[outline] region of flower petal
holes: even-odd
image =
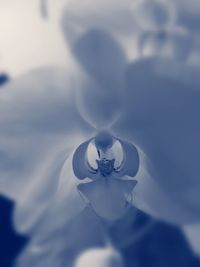
[[[106,91],[116,89],[121,90],[122,82],[124,78],[124,72],[126,67],[127,61],[126,57],[119,43],[115,39],[109,32],[98,29],[92,28],[84,34],[80,36],[73,47],[73,52],[78,59],[81,64],[88,73],[98,81]]]
[[[137,181],[137,185],[132,193],[132,204],[139,209],[157,219],[162,220],[171,224],[177,224],[177,225],[185,223],[190,223],[199,218],[199,216],[197,213],[194,217],[194,213],[191,209],[175,199],[168,194],[162,189],[154,178],[155,177],[151,177],[146,166],[146,158],[144,154],[140,151],[140,168],[135,178]]]
[[[95,248],[87,250],[80,254],[75,263],[75,267],[83,267],[87,266],[100,267],[123,267],[124,265],[122,257],[118,251],[111,247],[107,247],[103,248]]]
[[[72,82],[71,81],[72,77],[66,71],[53,68],[47,68],[34,71],[17,79],[10,82],[0,93],[0,126],[1,130],[0,137],[0,192],[17,201],[16,215],[20,222],[21,229],[28,229],[44,210],[49,199],[56,192],[58,183],[59,173],[63,163],[67,157],[77,144],[83,141],[86,133],[89,128],[80,115],[75,104]]]
[[[124,163],[121,169],[117,174],[118,177],[121,177],[122,175],[122,174],[133,177],[135,176],[139,168],[139,155],[137,150],[135,146],[129,142],[121,140],[119,140],[121,144],[123,149],[124,159]]]
[[[122,90],[124,86],[124,76],[127,63],[127,60],[123,52],[121,47],[111,34],[109,32],[93,28],[80,36],[72,48],[73,53],[83,68],[89,76],[90,81],[89,82],[86,76],[81,82],[81,87],[86,89],[79,92],[79,97],[83,112],[82,112],[91,124],[98,128],[104,128],[113,123],[116,117],[119,113],[123,91]],[[115,95],[115,101],[112,100]]]
[[[63,13],[62,21],[61,21],[64,34],[66,38],[66,41],[70,43],[70,46],[74,44],[79,37],[86,32],[92,29],[98,29],[105,30],[114,35],[118,39],[125,49],[128,54],[135,55],[135,35],[137,31],[134,15],[132,8],[132,1],[128,0],[121,1],[117,0],[108,1],[100,0],[95,1],[95,5],[92,0],[86,0],[80,1],[74,0],[67,3]]]
[[[121,99],[119,91],[117,88],[110,88],[104,87],[91,77],[86,75],[82,72],[82,78],[77,83],[80,89],[77,93],[77,101],[80,113],[85,120],[97,130],[101,130],[109,127],[116,121],[120,114],[121,110]],[[115,95],[115,101],[112,100]]]
[[[198,257],[199,259],[200,253],[200,226],[199,224],[195,224],[193,225],[189,225],[182,228],[183,231],[187,240],[189,243],[193,251]]]
[[[91,173],[87,167],[86,162],[86,155],[87,149],[89,144],[92,139],[89,140],[81,144],[76,150],[73,157],[73,170],[76,177],[82,180],[83,179],[90,177],[91,177]]]
[[[151,59],[137,62],[130,67],[128,73],[128,85],[125,111],[123,117],[116,130],[140,147],[148,158],[148,162],[146,166],[147,170],[151,176],[165,193],[172,203],[176,202],[185,212],[185,220],[187,216],[187,221],[195,220],[200,220],[200,209],[199,194],[200,188],[199,177],[200,169],[199,161],[200,141],[199,143],[200,128],[198,123],[200,110],[200,95],[198,79],[194,82],[189,78],[186,83],[182,81],[178,75],[173,78],[166,74],[158,72],[159,66],[162,66],[162,61]],[[171,219],[177,222],[178,218],[177,213],[173,213]],[[185,223],[180,219],[179,223]],[[189,76],[185,71],[184,75]],[[169,205],[166,210],[171,206]]]
[[[38,218],[37,223],[32,223],[28,228],[27,226],[25,230],[35,234],[32,236],[35,237],[38,242],[44,242],[45,239],[54,234],[54,232],[62,228],[73,220],[86,206],[79,193],[77,189],[78,183],[79,185],[79,180],[75,177],[72,166],[72,161],[73,151],[61,168],[58,179],[58,185],[55,189],[55,193],[45,204],[45,208]],[[17,227],[17,229],[22,229],[23,232],[25,228],[25,224],[23,221],[22,213],[18,212],[15,217],[15,224]]]

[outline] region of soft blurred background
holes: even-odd
[[[86,11],[95,6],[95,0],[87,2],[64,0],[0,0],[0,88],[4,91],[4,85],[10,81],[31,70],[48,66],[67,67],[71,62],[71,57],[68,46],[76,40],[76,32],[82,31],[80,24],[91,25],[90,17],[85,19],[78,17],[74,32],[66,30],[67,34],[63,35],[63,25],[67,28],[76,17],[74,10],[84,7]],[[126,37],[120,39],[130,61],[151,56],[156,56],[174,59],[174,64],[192,64],[200,67],[200,0],[169,0],[162,1],[158,1],[161,5],[148,7],[148,1],[134,1],[130,4],[133,19],[126,21],[124,17],[119,18],[119,35]],[[138,210],[132,209],[127,217],[113,225],[108,224],[106,228],[116,249],[121,253],[125,267],[200,267],[200,225],[176,226],[156,219]],[[12,216],[15,203],[1,195],[0,200],[0,267],[14,266],[15,260],[23,249],[28,245],[30,237],[17,233],[12,221]],[[88,242],[83,242],[88,236],[78,237],[74,234],[75,244],[68,254],[62,256],[62,263],[57,265],[62,267],[66,258],[82,252],[86,249],[105,246],[98,234],[96,244],[92,238],[88,238]],[[98,2],[97,8],[105,8],[105,13],[111,13],[109,19],[101,22],[111,30],[116,21],[112,17],[112,7],[115,6],[115,1],[111,0],[108,6]],[[133,29],[133,37],[129,37],[124,30],[129,27]],[[73,233],[80,230],[80,225],[74,225],[74,229],[71,229],[73,238]],[[90,224],[90,214],[87,219],[83,224]],[[69,39],[67,45],[65,39],[68,33]],[[99,230],[99,226],[95,226],[93,231]],[[114,265],[105,265],[105,267],[114,267]],[[115,14],[120,10],[114,9]],[[147,4],[147,8],[140,7]],[[99,20],[104,19],[96,15]],[[123,5],[118,9],[124,9]],[[117,5],[121,2],[116,0]],[[83,248],[80,243],[84,243]],[[94,266],[83,266],[87,267],[96,267]],[[78,248],[76,252],[76,243]],[[69,265],[64,267],[73,267]]]

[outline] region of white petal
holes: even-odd
[[[0,137],[0,192],[17,201],[16,214],[16,220],[21,229],[25,230],[31,226],[44,210],[49,200],[57,189],[59,175],[59,171],[66,158],[76,145],[80,143],[85,139],[84,132],[87,128],[79,113],[75,104],[73,88],[71,80],[72,78],[67,72],[53,68],[34,71],[9,83],[0,93],[0,126],[1,130]]]
[[[123,50],[119,43],[113,36],[113,35],[106,30],[102,30],[97,28],[92,28],[78,38],[76,42],[72,48],[72,51],[83,67],[89,74],[101,84],[102,88],[107,91],[112,90],[114,95],[114,89],[116,92],[122,87],[124,78],[124,74],[127,63],[127,60]]]
[[[89,170],[89,166],[87,166],[87,160],[86,155],[87,157],[87,152],[88,146],[91,141],[91,139],[81,144],[76,150],[73,156],[73,161],[72,159],[73,165],[73,170],[77,178],[82,180],[83,179],[90,177],[91,177],[91,173]]]
[[[150,175],[169,199],[169,205],[163,205],[162,217],[165,210],[167,215],[171,205],[175,202],[185,213],[185,220],[181,220],[177,212],[173,212],[170,219],[182,223],[190,221],[200,221],[200,208],[199,194],[200,190],[199,175],[200,171],[199,158],[200,144],[199,140],[200,130],[199,124],[200,102],[199,80],[192,81],[190,78],[185,83],[177,75],[172,78],[167,75],[157,73],[158,62],[152,59],[137,62],[130,67],[128,77],[128,87],[126,103],[126,110],[121,121],[116,130],[131,140],[142,149],[149,161],[146,167]],[[148,179],[146,179],[147,184],[145,189],[148,193]],[[150,204],[154,205],[156,201],[152,201]],[[185,72],[186,77],[189,75]]]
[[[75,267],[84,267],[88,266],[99,267],[122,267],[124,266],[122,258],[120,254],[112,248],[108,247],[109,248],[96,248],[90,249],[85,251],[80,255],[75,263]]]
[[[183,227],[183,231],[191,247],[197,256],[200,257],[200,225],[198,224],[190,225]]]
[[[89,76],[85,75],[85,73],[81,73],[83,74],[82,78],[77,82],[80,89],[77,93],[77,99],[79,110],[83,118],[91,125],[98,130],[103,130],[101,129],[109,128],[117,119],[120,115],[121,109],[121,94],[117,88],[111,87],[105,87],[100,84],[95,80]]]
[[[135,35],[137,31],[135,22],[134,15],[132,8],[132,1],[128,0],[121,1],[119,0],[109,1],[99,0],[95,1],[89,0],[77,1],[79,0],[73,0],[66,4],[66,7],[63,13],[62,22],[62,26],[66,39],[71,45],[83,34],[88,31],[92,29],[98,29],[105,30],[114,35],[118,39],[125,49],[128,55],[135,57],[137,53],[135,46]]]

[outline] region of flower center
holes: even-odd
[[[101,159],[103,160],[96,160],[98,165],[98,169],[99,171],[102,175],[102,176],[106,177],[110,175],[115,169],[114,170],[114,165],[115,159],[109,160],[105,158]]]
[[[110,177],[119,179],[128,177],[134,177],[138,171],[139,165],[139,155],[136,147],[131,143],[127,141],[119,139],[113,136],[105,131],[101,131],[94,137],[90,139],[79,145],[79,146],[74,153],[72,162],[73,168],[74,173],[77,178],[81,180],[88,178],[94,180],[98,179],[102,177]]]
[[[111,176],[110,175],[114,172],[118,172],[120,169],[122,165],[124,156],[122,147],[120,143],[116,138],[112,137],[109,133],[105,132],[101,132],[92,140],[88,146],[87,153],[87,161],[89,169],[90,172],[94,173],[98,173],[105,177]]]

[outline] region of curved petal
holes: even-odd
[[[126,57],[119,43],[115,39],[112,34],[105,30],[104,31],[99,29],[92,28],[84,34],[80,36],[72,48],[74,54],[87,72],[99,82],[105,91],[112,90],[120,90],[123,84],[122,83],[127,61]]]
[[[116,88],[110,88],[104,87],[100,84],[92,77],[88,76],[84,73],[82,73],[82,77],[77,83],[77,87],[81,89],[77,91],[77,100],[79,111],[82,117],[91,125],[98,130],[107,129],[116,121],[120,114],[121,110],[121,98],[119,92]],[[115,101],[113,101],[113,96],[115,96]]]
[[[120,45],[108,31],[92,28],[78,38],[72,48],[73,53],[83,68],[92,80],[88,79],[85,74],[85,79],[81,79],[81,87],[86,89],[80,92],[78,97],[79,97],[84,116],[86,117],[89,122],[97,128],[104,128],[113,123],[113,122],[119,114],[124,85],[124,76],[127,63],[127,60]],[[113,101],[113,96],[115,96],[115,101]]]
[[[135,178],[137,181],[137,185],[132,193],[132,204],[139,209],[148,214],[159,220],[173,224],[177,224],[177,225],[185,223],[190,223],[199,218],[197,213],[194,217],[194,213],[191,209],[175,199],[168,194],[162,189],[154,178],[155,177],[151,177],[146,167],[146,162],[147,160],[144,154],[140,150],[140,168]]]
[[[19,219],[22,229],[28,228],[38,217],[42,213],[50,199],[57,189],[59,173],[63,163],[69,154],[78,143],[82,142],[85,138],[84,134],[90,129],[82,119],[75,104],[72,80],[72,76],[64,70],[51,68],[34,71],[17,79],[10,82],[0,93],[0,126],[1,130],[0,137],[0,192],[17,201],[16,215]]]
[[[128,73],[126,107],[122,119],[116,130],[139,146],[144,152],[148,159],[146,166],[147,171],[165,193],[172,203],[175,202],[185,211],[185,220],[187,216],[187,221],[200,220],[200,210],[199,193],[200,189],[199,176],[200,171],[199,158],[200,144],[199,140],[200,130],[199,124],[200,102],[199,80],[185,79],[186,82],[182,81],[178,75],[171,77],[163,72],[162,74],[157,71],[162,62],[152,59],[137,62],[130,67]],[[177,213],[173,213],[171,219],[176,221],[179,219]],[[189,72],[184,72],[183,74],[187,77]],[[185,222],[180,220],[180,224]],[[169,209],[169,205],[166,209]]]
[[[68,2],[64,10],[61,23],[65,35],[66,41],[73,45],[81,35],[88,31],[92,29],[99,29],[107,31],[115,36],[122,45],[129,56],[136,56],[135,41],[135,34],[137,33],[137,29],[132,8],[132,1],[128,0],[121,1],[119,0],[114,0],[110,1],[100,0],[94,1],[90,0],[86,0],[80,1],[74,0]]]
[[[73,156],[72,165],[73,163],[73,170],[76,177],[81,180],[86,178],[91,177],[91,172],[89,172],[89,171],[86,164],[86,155],[87,149],[89,144],[92,139],[89,140],[81,144],[76,150]]]
[[[76,258],[82,251],[92,247],[100,246],[104,246],[106,242],[105,243],[106,236],[99,219],[97,217],[90,209],[86,209],[81,213],[69,223],[64,224],[60,227],[56,226],[53,230],[48,228],[48,222],[46,225],[50,232],[44,232],[47,234],[46,239],[41,240],[40,237],[44,237],[42,230],[37,232],[37,238],[31,240],[28,245],[22,253],[17,260],[16,266],[25,267],[29,266],[34,267],[42,267],[51,266],[55,267],[74,266],[74,261]],[[58,214],[54,214],[54,222],[60,218],[60,210],[58,210]]]
[[[110,178],[106,179],[102,178],[98,180],[88,183],[78,185],[79,190],[83,196],[86,202],[88,202],[99,216],[108,220],[115,220],[119,218],[124,215],[128,208],[129,207],[127,198],[128,198],[136,184],[136,181],[132,180],[128,180],[124,181],[116,179]]]
[[[31,235],[31,239],[28,245],[18,260],[19,266],[48,266],[52,264],[55,266],[72,266],[72,262],[73,262],[78,253],[90,246],[103,245],[105,242],[106,235],[99,219],[91,209],[86,207],[86,205],[77,189],[77,185],[81,182],[75,177],[72,166],[72,162],[73,152],[65,162],[61,171],[59,179],[59,184],[56,193],[50,200],[45,210],[33,228],[29,228],[29,232]],[[21,221],[19,220],[14,222],[20,227],[21,225]]]
[[[134,4],[134,14],[136,18],[137,23],[139,24],[142,30],[154,31],[159,30],[163,30],[167,29],[174,24],[176,17],[176,12],[172,1],[154,0],[136,0]]]
[[[135,146],[127,141],[119,140],[122,146],[124,155],[124,163],[122,167],[118,173],[117,174],[118,176],[122,176],[123,174],[129,176],[134,177],[138,171],[139,167],[139,155],[137,150]]]
[[[122,257],[120,253],[113,248],[111,247],[106,247],[104,248],[95,248],[87,250],[80,254],[75,263],[75,267],[83,267],[87,266],[100,267],[123,267],[124,265]]]
[[[143,57],[146,56],[155,56],[162,57],[181,62],[187,61],[191,55],[193,51],[194,45],[194,39],[192,35],[188,32],[184,30],[176,29],[177,28],[174,29],[169,31],[159,32],[144,32],[140,37],[139,44],[140,48],[140,52]]]
[[[192,0],[189,2],[186,0],[179,1],[175,0],[174,1],[178,10],[178,22],[180,23],[187,28],[191,33],[191,31],[197,34],[200,30],[199,22],[200,22],[199,18],[200,12],[200,5],[198,0]]]
[[[18,230],[24,231],[32,233],[34,239],[38,242],[43,242],[47,239],[57,231],[62,228],[73,220],[86,206],[79,193],[77,189],[78,183],[79,185],[79,180],[75,177],[72,166],[72,158],[73,152],[72,152],[61,168],[58,179],[57,178],[58,185],[55,190],[55,192],[46,204],[45,208],[36,223],[29,224],[31,225],[25,229],[25,223],[23,223],[23,218],[20,213],[16,214],[15,219],[15,224]]]
[[[184,233],[186,238],[190,245],[193,250],[194,253],[199,257],[200,257],[200,226],[199,224],[195,224],[193,225],[189,225],[182,228],[182,229]]]

